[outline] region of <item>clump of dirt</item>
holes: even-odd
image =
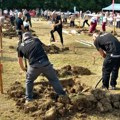
[[[25,87],[24,89],[20,83],[16,81],[15,83],[11,85],[11,87],[7,92],[10,97],[16,98],[20,98],[24,97],[25,89]]]
[[[15,47],[11,45],[11,46],[8,47],[11,49],[15,49]]]
[[[17,33],[15,29],[15,28],[10,26],[7,30],[6,28],[6,31],[3,31],[3,37],[9,37],[9,39],[12,39],[12,37],[17,37]]]
[[[25,104],[23,108],[25,113],[34,112],[38,109],[38,103],[36,102],[30,102],[32,103]]]
[[[77,75],[81,74],[79,75],[91,75],[91,71],[87,68],[86,68],[79,66],[76,66],[72,67],[72,70],[73,74]]]
[[[107,112],[112,111],[112,107],[111,100],[109,96],[109,94],[108,96],[106,92],[101,90],[102,89],[95,89],[97,90],[92,90],[91,92],[94,96],[98,102],[97,103],[97,107],[98,111],[103,112]]]
[[[69,47],[66,47],[61,49],[53,44],[52,45],[48,45],[50,46],[43,45],[43,47],[47,54],[59,54],[61,52],[68,51],[69,49]]]
[[[60,77],[65,77],[71,75],[91,75],[92,74],[90,70],[87,68],[86,68],[79,66],[73,66],[73,67],[69,65],[66,66],[60,69],[56,70],[57,75]]]
[[[45,45],[43,46],[45,51],[47,52],[45,53],[54,54],[58,54],[60,52],[60,48],[54,45],[47,46]]]

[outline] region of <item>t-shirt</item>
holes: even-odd
[[[95,23],[97,20],[97,18],[95,17],[93,17],[90,19],[91,23]]]
[[[58,28],[62,28],[62,22],[60,14],[59,16],[58,14],[55,20],[54,19],[55,24],[58,24],[60,20],[61,22],[61,24],[55,27]]]
[[[32,38],[28,39],[22,42],[20,46],[18,48],[18,57],[26,57],[24,58],[28,59],[30,65],[32,65],[38,63],[42,64],[43,63],[46,61],[48,61],[48,58],[42,46],[42,42],[37,38]]]
[[[31,17],[29,13],[26,13],[25,15],[27,18],[27,20],[30,20]]]
[[[16,20],[16,30],[22,30],[21,25],[23,25],[23,20],[22,19],[18,17]]]
[[[102,35],[101,35],[95,39],[97,40],[94,41],[94,45],[95,45],[97,50],[101,49],[100,48],[104,50],[107,54],[120,55],[120,42],[116,39],[118,38],[114,37],[111,33],[106,33]]]
[[[103,18],[103,22],[107,22],[107,19],[105,15]]]
[[[120,20],[120,15],[117,15],[116,17],[116,21],[119,22]]]
[[[23,23],[24,27],[30,26],[29,25],[29,23],[25,21]]]

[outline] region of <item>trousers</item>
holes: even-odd
[[[60,37],[61,44],[63,45],[63,39],[62,32],[62,28],[56,28],[55,26],[54,30],[52,30],[50,31],[52,40],[55,41],[54,34],[55,31],[57,31]]]
[[[105,58],[103,63],[102,74],[103,79],[102,83],[103,81],[103,86],[106,86],[104,87],[109,88],[109,82],[110,80],[110,84],[113,88],[114,87],[117,85],[117,81],[116,81],[118,77],[118,73],[120,65],[120,58],[113,58],[110,56],[106,56],[106,58]]]
[[[47,62],[45,66],[45,64],[43,65],[38,65],[34,67],[35,66],[30,67],[32,66],[29,66],[26,76],[26,99],[28,100],[32,100],[33,98],[33,90],[34,82],[41,73],[43,73],[47,79],[48,79],[50,83],[53,87],[53,88],[57,94],[58,95],[66,95],[65,91],[64,91],[62,86],[58,78],[57,77],[56,73],[51,64],[51,63],[48,64]]]

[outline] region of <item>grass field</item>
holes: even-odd
[[[79,42],[76,42],[76,40],[84,40],[92,42],[92,38],[93,37],[82,34],[78,35],[71,35],[63,34],[65,46],[70,48],[70,50],[59,54],[52,54],[48,55],[50,60],[53,65],[54,63],[54,68],[60,68],[66,65],[78,66],[82,66],[88,68],[94,74],[87,76],[79,76],[82,83],[86,83],[85,84],[94,88],[97,82],[101,77],[101,72],[103,59],[97,52],[95,48],[80,44]],[[18,81],[25,85],[25,73],[21,71],[17,61],[17,54],[16,49],[10,49],[9,46],[13,46],[16,48],[18,40],[15,37],[11,39],[5,38],[3,38],[3,56],[2,60],[3,68],[3,75],[2,73],[3,80],[4,94],[0,94],[0,120],[33,120],[35,119],[28,114],[25,114],[21,111],[18,110],[15,105],[15,102],[7,97],[7,91],[10,87],[10,85],[16,81]],[[49,32],[50,32],[51,27],[48,22],[44,21],[33,21],[33,29],[40,39],[43,42],[47,45],[49,44],[50,36]],[[83,119],[87,120],[120,120],[120,114],[116,116],[116,112],[120,112],[120,111],[113,111],[112,113],[100,114],[91,114],[86,118]],[[61,47],[60,41],[59,40],[59,36],[55,32],[55,37],[57,41],[58,42],[54,43],[56,46]],[[118,78],[118,86],[116,87],[120,88],[120,78]],[[79,120],[79,118],[74,118],[73,116],[72,120]],[[38,81],[42,80],[40,76],[37,80]],[[115,92],[119,93],[119,89],[113,92]],[[66,29],[70,31],[70,28]],[[97,86],[101,88],[101,85]],[[94,57],[95,59],[95,65],[94,62]]]

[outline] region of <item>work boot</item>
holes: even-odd
[[[116,87],[115,86],[111,86],[110,89],[111,90],[116,90]]]
[[[52,38],[50,38],[50,42],[54,42],[56,41]]]
[[[103,91],[107,91],[109,89],[105,86],[103,84],[101,88]]]
[[[25,105],[27,105],[33,102],[35,100],[25,100]]]

